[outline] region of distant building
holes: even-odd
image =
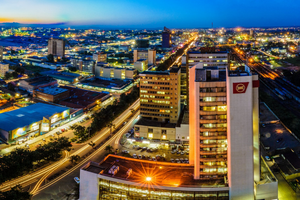
[[[4,47],[0,46],[0,62],[4,61],[3,60],[3,48]]]
[[[29,92],[33,92],[33,90],[34,90],[41,87],[52,86],[56,86],[58,85],[57,80],[53,79],[55,78],[44,76],[41,76],[37,77],[26,79],[19,80],[19,87],[24,89]]]
[[[148,69],[148,60],[146,59],[141,59],[137,60],[134,64],[134,68],[139,71],[142,72],[140,71],[144,71]]]
[[[143,59],[147,59],[148,61],[148,65],[152,65],[156,63],[156,50],[152,49],[147,49],[149,50],[144,49],[140,50],[142,49],[135,49],[134,52],[134,62],[136,62],[138,60]]]
[[[0,76],[3,77],[5,76],[6,72],[10,71],[9,70],[9,64],[6,64],[2,62],[0,62]]]
[[[93,60],[89,60],[83,59],[72,58],[74,59],[71,59],[71,63],[73,67],[76,67],[79,71],[89,73],[94,74],[95,70],[95,63],[97,63]]]
[[[48,55],[52,54],[53,56],[64,57],[65,55],[65,40],[61,39],[49,39],[48,42]]]
[[[124,68],[118,67],[100,66],[96,66],[95,71],[95,76],[101,78],[106,78],[123,79],[132,79],[137,75],[137,71],[136,69]]]
[[[70,112],[70,108],[57,106],[41,103],[35,104],[12,111],[0,114],[0,139],[4,142],[10,142],[22,140],[28,138],[32,136],[37,136],[49,131],[56,126],[59,126],[64,120],[69,119]]]
[[[164,26],[164,31],[162,33],[162,48],[170,48],[171,46],[171,31],[165,27]]]
[[[93,54],[93,60],[97,61],[96,62],[96,63],[99,62],[106,62],[107,58],[107,54],[102,52],[98,52],[98,53]]]
[[[61,100],[66,99],[70,96],[69,91],[70,90],[58,87],[48,86],[49,87],[44,87],[35,89],[33,92],[33,97],[44,100],[44,101],[53,102],[57,102]]]

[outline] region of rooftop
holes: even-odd
[[[51,95],[55,95],[66,92],[67,91],[69,90],[60,87],[56,87],[50,86],[49,87],[45,87],[36,89],[37,91],[47,94]]]
[[[151,183],[156,186],[181,187],[187,186],[190,187],[227,187],[223,179],[219,180],[195,180],[193,175],[194,167],[188,164],[182,164],[163,162],[155,162],[144,160],[135,159],[129,158],[113,155],[108,155],[103,161],[99,163],[91,162],[86,165],[82,169],[96,174],[126,181],[129,181],[142,184],[145,184],[146,177],[151,177],[152,180]],[[112,165],[119,166],[119,171],[114,175],[110,174],[109,171]],[[128,169],[132,169],[132,174],[128,177],[127,173]]]
[[[150,126],[161,127],[170,128],[174,128],[176,127],[176,123],[168,123],[156,121],[144,118],[142,118],[135,124],[138,125]]]
[[[9,131],[26,126],[44,119],[42,118],[44,117],[48,118],[57,113],[61,113],[69,108],[57,106],[41,103],[37,103],[35,104],[12,111],[0,114],[0,126],[2,130]]]

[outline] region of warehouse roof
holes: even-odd
[[[0,129],[7,131],[9,131],[26,126],[39,121],[43,119],[43,117],[44,117],[48,118],[57,113],[60,113],[64,111],[69,109],[70,108],[56,106],[42,103],[38,103],[32,105],[15,110],[8,112],[0,114]]]

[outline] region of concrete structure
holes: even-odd
[[[0,76],[3,77],[5,76],[6,72],[10,71],[9,70],[9,64],[6,64],[2,62],[0,62]]]
[[[136,69],[126,68],[117,67],[101,66],[96,66],[95,71],[95,76],[98,77],[106,78],[123,79],[132,79],[137,75],[137,71]]]
[[[100,62],[106,62],[107,58],[107,54],[102,52],[98,52],[98,53],[93,54],[93,60],[97,62],[95,63]]]
[[[3,48],[4,47],[0,46],[0,62],[4,61],[3,60]]]
[[[66,99],[70,96],[69,90],[64,88],[49,86],[51,87],[46,87],[38,88],[33,91],[33,97],[41,99],[45,101],[52,102],[57,102],[61,100]]]
[[[29,92],[34,92],[32,91],[38,88],[49,86],[56,86],[58,85],[57,80],[53,79],[55,78],[45,76],[41,76],[39,77],[31,78],[27,79],[23,79],[19,80],[19,87],[24,89]]]
[[[203,63],[204,68],[205,67],[218,67],[216,68],[225,70],[228,64],[228,52],[226,51],[216,51],[216,49],[212,47],[213,48],[201,48],[200,51],[189,51],[186,56],[186,57],[182,59],[186,61],[185,67],[186,65],[186,76],[188,80],[189,78],[189,68],[199,63]],[[187,81],[186,84],[186,97],[182,97],[187,100],[187,106],[189,102],[188,97],[189,99],[189,81]]]
[[[52,70],[50,71],[41,72],[41,74],[46,76],[51,77],[57,80],[58,83],[67,84],[77,83],[81,77],[81,75],[79,74],[67,72],[64,72]]]
[[[135,49],[134,52],[134,63],[141,59],[144,59],[148,60],[148,65],[152,65],[156,63],[156,50],[152,49],[147,49],[149,50],[143,49]]]
[[[49,39],[48,42],[48,55],[52,54],[53,56],[57,56],[62,58],[63,57],[65,56],[65,40],[61,39]]]
[[[164,31],[162,33],[162,48],[170,48],[171,46],[171,31],[165,27],[164,26]]]
[[[141,72],[147,70],[148,68],[148,60],[146,59],[139,59],[141,60],[137,60],[134,64],[134,68]]]
[[[259,131],[258,90],[258,75],[252,74],[246,65],[244,71],[239,71],[221,70],[216,67],[204,67],[202,62],[190,68],[189,81],[189,115],[190,127],[189,131],[190,143],[190,163],[194,165],[194,173],[195,179],[223,179],[228,177],[230,199],[254,199],[255,193],[255,186],[254,182],[260,181]]]
[[[59,101],[59,104],[62,105],[72,108],[79,109],[88,110],[93,107],[101,103],[110,97],[110,94],[107,92],[96,92],[82,89],[65,86],[61,86],[60,88],[68,90],[70,95],[69,94],[69,98]]]
[[[140,109],[142,117],[158,121],[163,122],[177,123],[179,117],[180,111],[180,68],[173,67],[168,71],[145,71],[142,73],[140,73],[141,80],[140,81],[140,99],[141,105]]]
[[[88,60],[84,59],[72,58],[71,61],[72,66],[77,68],[79,71],[83,72],[90,73],[94,74],[95,72],[95,64],[96,64],[95,60]]]
[[[56,106],[42,103],[35,104],[12,111],[0,114],[0,137],[2,141],[6,142],[10,142],[17,141],[33,136],[37,136],[44,133],[49,131],[54,127],[60,125],[60,123],[69,118],[70,112],[69,108]]]

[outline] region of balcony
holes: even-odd
[[[227,157],[217,158],[204,158],[200,157],[200,161],[227,161]]]
[[[211,101],[200,101],[199,105],[202,106],[220,106],[227,105],[227,102],[225,101],[215,101],[209,102]]]
[[[227,155],[227,151],[201,151],[200,149],[200,155]]]
[[[200,135],[200,139],[202,140],[215,139],[227,139],[227,135],[223,135],[225,136],[222,135],[220,136],[217,135],[213,136],[215,135],[210,136],[206,136]]]

